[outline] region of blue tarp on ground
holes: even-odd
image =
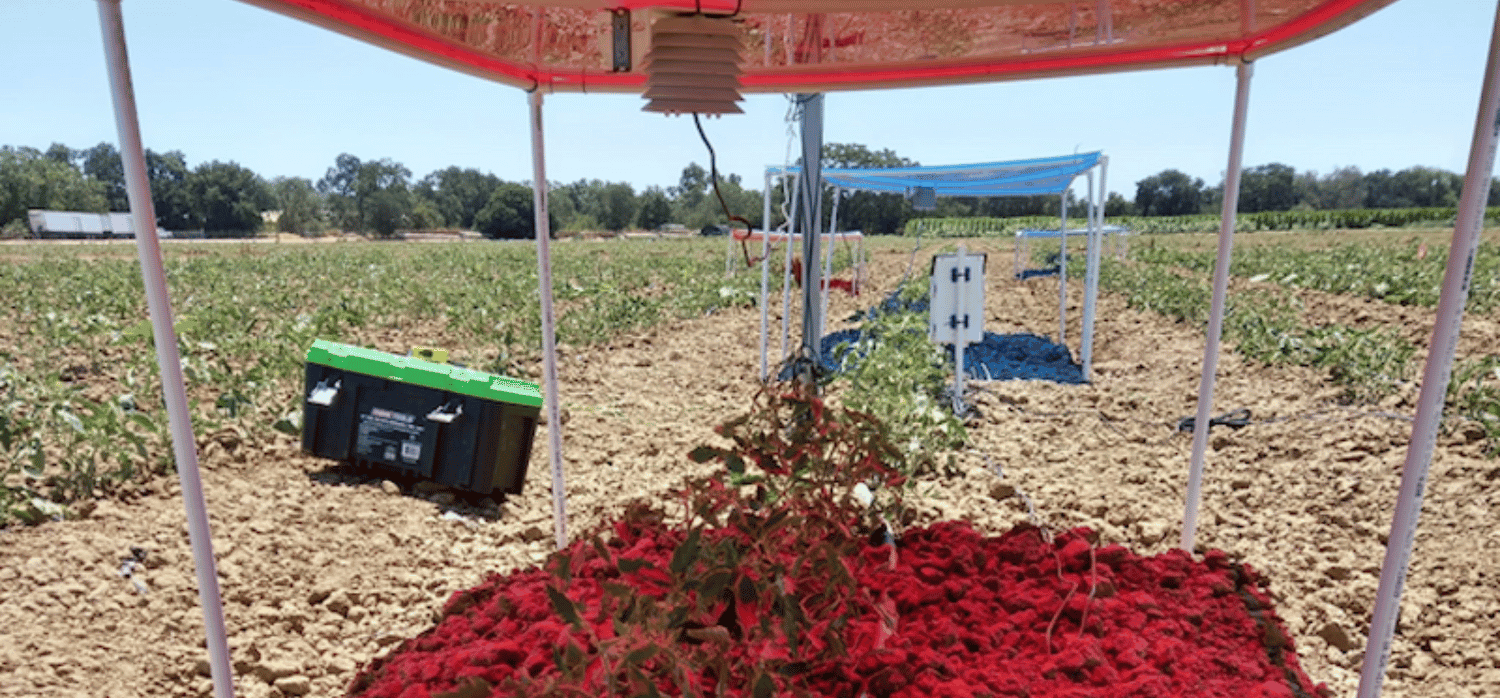
[[[994,332],[985,332],[983,341],[965,348],[964,363],[967,377],[972,380],[1045,380],[1069,384],[1085,384],[1081,366],[1075,363],[1067,347],[1052,342],[1046,337],[1028,333],[1002,335]],[[842,371],[841,363],[835,355],[836,348],[842,344],[855,345],[864,337],[864,329],[847,329],[831,333],[822,338],[819,360],[828,372]],[[876,307],[861,313],[861,317],[871,317],[878,313],[902,311],[926,312],[927,298],[903,302],[893,293]],[[948,365],[953,363],[953,347],[945,346]],[[860,358],[856,354],[843,357],[851,367]],[[783,369],[781,380],[790,378],[790,369]]]

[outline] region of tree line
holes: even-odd
[[[210,161],[189,169],[182,151],[158,152],[147,148],[145,155],[158,227],[175,232],[200,232],[209,237],[247,236],[267,230],[315,236],[332,230],[387,236],[410,230],[460,229],[477,231],[491,238],[525,238],[535,236],[533,192],[529,182],[509,182],[476,169],[451,166],[415,179],[409,168],[389,158],[368,160],[342,153],[317,181],[299,177],[266,178],[235,162]],[[638,193],[629,183],[589,180],[549,184],[549,222],[554,231],[618,231],[635,228],[652,230],[674,222],[695,230],[728,222],[723,209],[760,227],[762,214],[761,191],[744,189],[737,174],[721,178],[715,195],[711,174],[697,163],[688,164],[675,187],[649,187]],[[27,234],[27,209],[44,209],[100,212],[129,210],[122,159],[110,142],[78,150],[59,143],[45,149],[0,145],[0,234],[13,238]]]
[[[1322,175],[1313,171],[1298,172],[1290,166],[1280,163],[1272,163],[1243,169],[1241,177],[1239,199],[1235,210],[1241,213],[1272,211],[1426,208],[1455,207],[1462,193],[1463,175],[1435,168],[1416,166],[1393,172],[1387,168],[1363,173],[1356,167],[1342,167]],[[1202,180],[1170,169],[1138,181],[1133,210],[1121,211],[1121,215],[1178,215],[1220,212],[1223,200],[1223,182],[1211,187]],[[1486,206],[1500,205],[1500,188],[1493,181]]]
[[[237,163],[213,160],[189,169],[183,152],[146,150],[146,161],[159,228],[176,232],[201,231],[208,236],[245,236],[268,230],[314,236],[332,230],[387,236],[410,230],[459,229],[477,231],[493,239],[534,237],[534,195],[528,182],[509,182],[473,168],[448,167],[415,179],[408,167],[388,158],[365,160],[345,152],[317,181],[299,177],[266,178]],[[732,216],[762,228],[762,193],[744,186],[737,174],[715,179],[701,165],[689,163],[674,186],[636,189],[628,183],[590,180],[549,184],[549,221],[554,231],[617,231],[680,224],[692,230],[727,224]],[[1322,175],[1273,162],[1242,171],[1239,212],[1456,206],[1464,178],[1456,173],[1425,167],[1365,172],[1347,166]],[[120,155],[110,142],[79,150],[56,142],[45,150],[0,145],[0,235],[14,237],[27,234],[26,211],[32,208],[102,212],[129,210]],[[860,191],[845,193],[838,202],[839,227],[874,234],[897,234],[914,218],[1057,216],[1062,205],[1057,195],[993,198],[957,197],[939,199],[935,211],[916,211],[903,195]],[[1105,215],[1179,215],[1219,211],[1224,183],[1214,185],[1169,168],[1137,182],[1134,199],[1110,192]],[[874,150],[860,144],[828,143],[823,147],[823,168],[909,167],[919,164],[888,149]],[[787,187],[773,183],[771,226],[783,224]],[[833,214],[833,192],[824,191],[824,226]],[[1082,214],[1082,201],[1069,193],[1069,211]],[[1492,186],[1488,205],[1500,205],[1500,187]]]

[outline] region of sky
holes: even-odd
[[[190,167],[209,160],[234,161],[266,177],[297,176],[316,181],[346,152],[363,159],[391,158],[411,169],[414,179],[451,165],[476,168],[513,182],[532,179],[528,102],[521,90],[439,68],[234,0],[123,0],[125,30],[145,147],[184,152]],[[1424,165],[1463,173],[1472,137],[1486,50],[1496,10],[1493,0],[1402,0],[1332,35],[1255,62],[1243,164],[1281,163],[1322,173],[1350,164],[1366,171]],[[1108,189],[1133,199],[1136,181],[1171,167],[1217,185],[1226,167],[1235,79],[1232,67],[1193,67],[1109,75],[935,88],[833,92],[826,96],[824,141],[887,149],[926,165],[987,162],[1102,150],[1109,158]],[[95,0],[0,0],[0,76],[0,145],[46,147],[56,141],[78,149],[117,140]],[[642,112],[639,95],[557,94],[545,97],[546,179],[625,181],[637,188],[674,185],[688,163],[709,164],[691,119]],[[785,163],[789,152],[787,101],[783,95],[748,95],[743,114],[704,121],[722,174],[737,173],[750,188],[759,188],[765,165]]]

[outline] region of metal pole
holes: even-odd
[[[1201,497],[1202,475],[1212,406],[1227,290],[1229,266],[1235,226],[1250,84],[1254,68],[1247,61],[1237,65],[1237,86],[1221,217],[1221,226],[1214,275],[1210,317],[1195,422],[1188,488],[1180,548],[1192,553]]]
[[[543,97],[539,88],[531,91],[529,95],[533,168],[534,220],[537,247],[545,392],[554,511],[554,526],[557,549],[563,549],[568,543],[566,516],[566,493],[562,457],[562,443],[553,300],[552,269],[550,253],[550,232],[542,112]]]
[[[1419,401],[1377,592],[1357,698],[1374,698],[1380,694],[1396,622],[1429,469],[1470,284],[1476,250],[1483,225],[1500,128],[1500,9],[1498,7],[1461,200],[1419,395]]]
[[[966,329],[961,329],[958,323],[950,321],[952,326],[955,362],[955,376],[953,400],[954,413],[961,418],[967,410],[963,400],[965,372],[964,363],[964,350],[966,342]],[[967,309],[968,294],[967,253],[964,244],[959,244],[957,248],[957,268],[960,273],[957,279],[954,295],[958,299],[954,306],[960,312]],[[968,318],[966,314],[963,319],[967,324]]]
[[[732,257],[732,247],[733,245],[734,237],[731,233],[726,239],[725,275],[726,279],[731,278],[733,274]]]
[[[831,279],[833,270],[833,258],[837,247],[836,243],[840,238],[837,225],[840,193],[839,187],[833,187],[833,203],[830,217],[828,247],[824,256],[825,261],[824,278]],[[830,285],[825,285],[822,289],[822,304],[820,317],[826,322],[832,289]],[[824,334],[820,328],[819,338]]]
[[[792,177],[793,184],[790,217],[787,221],[787,237],[784,256],[783,279],[782,332],[780,347],[779,360],[785,361],[788,353],[791,307],[791,269],[793,258],[793,237],[798,225],[798,205],[800,198],[796,193],[799,187],[800,174]]]
[[[140,262],[177,469],[179,475],[206,635],[215,698],[230,698],[234,695],[233,676],[213,547],[181,361],[141,137],[125,39],[120,0],[99,0],[98,8],[129,203]]]
[[[1067,224],[1068,192],[1071,187],[1071,179],[1068,184],[1060,194],[1060,227],[1059,278],[1060,282],[1059,295],[1059,337],[1058,344],[1067,347],[1066,332],[1067,241]]]
[[[1097,290],[1100,258],[1102,206],[1098,201],[1094,187],[1093,174],[1091,170],[1087,173],[1088,189],[1088,220],[1085,292],[1083,311],[1083,320],[1080,353],[1084,381],[1092,381],[1092,345],[1094,337],[1094,325],[1096,318]],[[1101,185],[1099,192],[1103,191],[1102,172]]]
[[[803,282],[803,355],[813,361],[819,360],[822,331],[821,306],[818,295],[822,280],[821,270],[818,264],[821,221],[821,160],[824,96],[820,93],[798,95],[803,104],[801,133],[802,141],[802,175],[799,179],[799,193],[802,199],[804,277]],[[811,370],[812,364],[806,364],[801,379],[809,388],[816,386]]]
[[[768,171],[765,176],[765,187],[763,199],[762,246],[760,302],[760,376],[762,383],[767,379],[768,321],[769,245],[769,237],[771,233],[771,204],[770,193],[772,177]]]

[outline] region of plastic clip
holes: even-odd
[[[309,394],[307,400],[308,403],[324,407],[330,407],[333,403],[337,395],[341,388],[341,380],[336,380],[331,387],[328,385],[326,380],[318,383]]]
[[[450,424],[462,414],[462,405],[455,405],[452,412],[445,412],[446,405],[442,405],[425,416],[430,421],[446,424]]]

